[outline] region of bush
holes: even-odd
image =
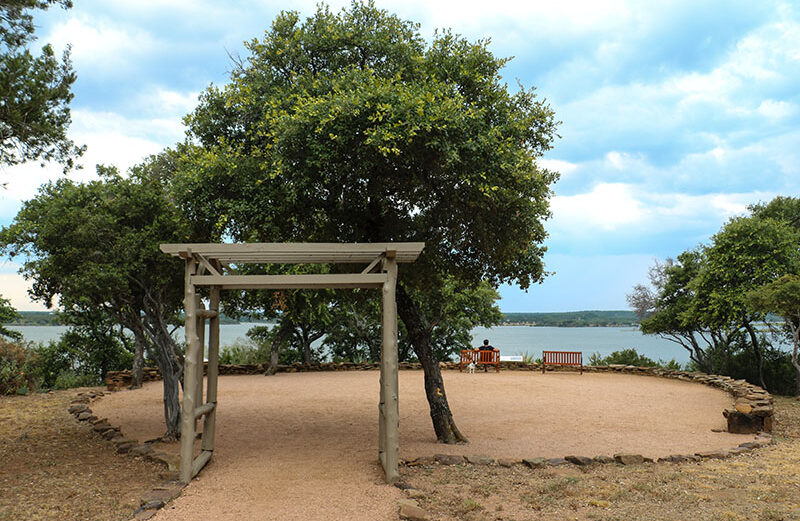
[[[233,344],[227,345],[222,348],[219,357],[219,364],[253,364],[264,363],[268,361],[269,354],[267,350],[261,349],[261,346],[251,341],[241,339],[237,339]]]
[[[62,390],[78,387],[88,387],[102,384],[102,380],[91,374],[82,374],[72,370],[66,370],[61,372],[57,375],[51,388]]]
[[[599,353],[592,353],[589,358],[589,365],[604,366],[615,364],[624,365],[629,365],[641,367],[660,367],[673,370],[680,370],[682,365],[673,359],[668,362],[659,359],[657,362],[643,355],[640,355],[633,347],[619,351],[615,351],[603,358]]]
[[[36,386],[36,355],[21,343],[7,341],[0,338],[0,394],[4,395],[15,394],[25,394],[29,391],[34,390]]]

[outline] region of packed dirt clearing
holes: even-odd
[[[377,410],[379,375],[377,371],[279,374],[275,376],[229,376],[220,378],[215,457],[179,498],[157,514],[156,521],[210,518],[221,520],[323,520],[336,519],[368,520],[397,519],[397,499],[404,497],[399,489],[384,485],[377,459]],[[437,454],[484,454],[498,458],[562,457],[566,455],[590,456],[627,452],[652,457],[734,447],[755,437],[717,432],[726,428],[722,410],[732,404],[732,398],[723,392],[695,383],[632,375],[517,372],[508,371],[471,374],[445,371],[446,393],[459,427],[471,443],[457,446],[437,445],[429,416],[421,371],[400,371],[400,457],[406,459]],[[117,392],[93,404],[94,413],[121,427],[125,436],[145,441],[163,433],[161,382],[151,382],[141,390]],[[159,446],[158,450],[177,453],[178,444]]]

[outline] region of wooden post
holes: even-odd
[[[379,457],[383,465],[386,483],[396,483],[399,479],[398,463],[399,457],[399,403],[397,327],[397,310],[395,293],[397,277],[397,265],[394,251],[387,249],[383,266],[383,270],[388,276],[382,288],[382,341],[381,364],[381,402],[379,408]]]
[[[198,404],[195,399],[199,350],[200,352],[199,339],[197,333],[196,300],[195,288],[191,279],[196,269],[196,261],[190,254],[186,260],[185,277],[185,296],[184,300],[185,312],[185,325],[186,347],[184,366],[184,390],[182,406],[182,419],[179,476],[180,481],[187,484],[191,481],[195,433],[195,419],[194,410]]]
[[[216,405],[217,401],[219,346],[220,322],[219,311],[220,291],[220,287],[212,287],[210,291],[210,297],[209,310],[217,313],[209,321],[208,358],[207,385],[207,402],[212,403]],[[206,415],[204,421],[202,443],[202,449],[206,451],[213,451],[214,445],[216,411],[216,407]]]
[[[196,314],[197,332],[199,348],[199,355],[196,387],[195,402],[195,408],[204,404],[204,378],[205,340],[206,321],[204,316],[205,306],[201,299],[200,295],[196,295],[196,307],[195,305]]]

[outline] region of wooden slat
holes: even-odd
[[[208,275],[193,276],[191,282],[196,285],[209,286],[218,286],[222,289],[303,289],[326,288],[381,288],[387,279],[387,275],[381,272],[376,274],[335,274],[313,275],[226,275],[222,276]]]
[[[368,263],[388,250],[396,252],[396,260],[400,263],[414,262],[424,247],[424,242],[398,242],[396,243],[239,243],[235,244],[211,243],[161,244],[161,251],[173,255],[186,257],[194,254],[202,256],[209,260],[217,260],[221,262],[246,263]]]
[[[215,410],[216,404],[214,403],[207,403],[194,409],[194,416],[196,419]]]
[[[207,450],[202,450],[198,456],[193,460],[191,470],[191,477],[194,478],[210,460],[214,452]]]

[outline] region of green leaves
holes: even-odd
[[[74,158],[82,154],[86,147],[78,147],[65,136],[71,120],[68,106],[73,96],[70,89],[76,78],[71,65],[68,47],[59,61],[49,44],[42,47],[40,56],[35,56],[27,47],[35,40],[33,19],[29,9],[45,9],[56,3],[65,8],[71,7],[72,3],[68,1],[11,0],[3,2],[0,6],[0,80],[0,92],[4,92],[0,106],[0,165],[14,165],[31,160],[56,161],[64,165],[65,171],[72,168]]]

